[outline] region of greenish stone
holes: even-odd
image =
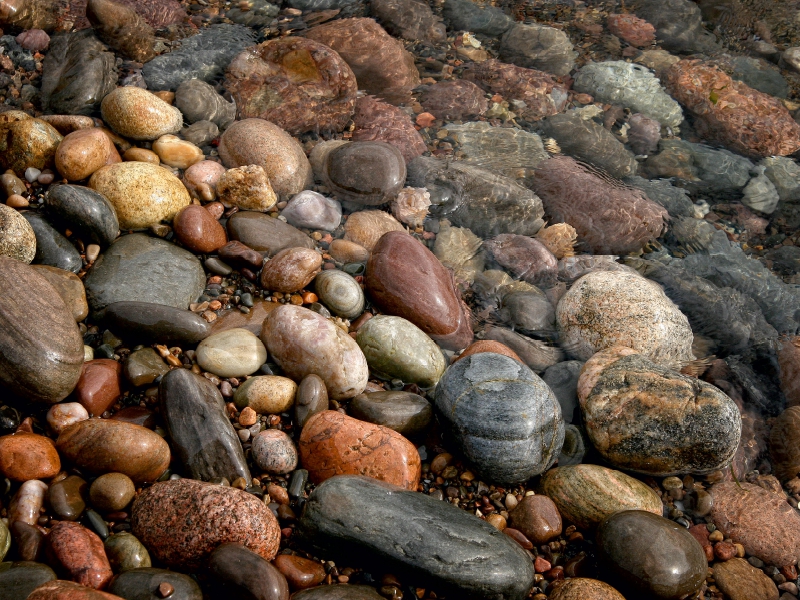
[[[10,547],[11,540],[10,533],[7,527],[4,522],[0,519],[0,560],[4,559]]]
[[[129,355],[124,364],[124,373],[129,382],[135,386],[140,386],[150,384],[157,378],[165,374],[170,370],[153,348],[144,348],[134,352]]]
[[[26,598],[36,588],[43,584],[57,579],[55,572],[49,567],[41,563],[25,561],[18,562],[6,562],[0,563],[0,600],[18,600]]]
[[[111,535],[106,539],[104,544],[106,553],[112,568],[115,573],[121,573],[135,569],[151,567],[151,560],[148,551],[140,541],[132,534],[125,532],[122,532]]]

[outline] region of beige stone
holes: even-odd
[[[239,410],[249,407],[259,414],[279,414],[287,411],[294,405],[297,388],[297,384],[289,378],[278,376],[254,376],[239,386],[234,395],[234,402]]]
[[[204,156],[203,152],[200,148],[188,141],[181,139],[174,135],[168,134],[162,136],[153,143],[152,148],[163,163],[171,167],[182,169],[186,169],[192,165],[203,160]]]
[[[56,168],[61,175],[70,181],[78,181],[86,178],[105,165],[121,162],[121,158],[109,137],[100,128],[81,129],[68,134],[60,143],[55,155]]]
[[[183,123],[182,113],[147,90],[132,86],[118,88],[106,96],[101,103],[101,111],[103,119],[117,134],[136,140],[154,140],[165,134],[174,134],[181,130]]]
[[[235,206],[245,210],[265,212],[277,203],[277,198],[264,168],[257,165],[245,165],[245,166],[229,169],[220,176],[216,185],[216,193],[220,201],[228,208]]]

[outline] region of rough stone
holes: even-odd
[[[53,525],[47,538],[47,549],[54,562],[70,574],[77,583],[90,588],[99,589],[106,587],[113,575],[112,571],[104,550],[102,541],[96,534],[77,523],[62,521]]]
[[[501,39],[500,49],[500,56],[503,60],[522,67],[538,69],[559,76],[567,75],[573,67],[577,56],[567,35],[558,29],[537,24],[521,24],[517,23],[507,30]]]
[[[728,561],[716,563],[713,568],[713,572],[716,585],[724,594],[732,600],[778,600],[779,592],[774,582],[762,571],[754,567],[747,561],[741,558],[734,558]]]
[[[0,207],[0,256],[15,260],[29,265],[36,257],[36,234],[30,223],[21,213],[3,203]]]

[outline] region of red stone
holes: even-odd
[[[225,230],[209,211],[199,205],[191,205],[182,209],[173,219],[173,226],[175,234],[179,241],[191,251],[199,253],[212,253],[227,243],[227,236]]]
[[[534,561],[534,568],[537,573],[544,573],[550,570],[552,567],[551,563],[542,557],[541,556],[537,556]]]
[[[562,519],[556,506],[551,499],[543,495],[525,496],[522,501],[510,513],[509,525],[521,532],[536,545],[545,544],[562,533]]]
[[[421,136],[414,126],[409,116],[402,110],[388,103],[382,102],[371,96],[365,96],[356,100],[355,111],[353,118],[355,129],[353,130],[352,141],[381,141],[397,146],[406,162],[410,161],[424,153],[427,148]]]
[[[48,479],[58,474],[61,468],[60,458],[54,444],[50,439],[40,435],[21,431],[16,433],[0,437],[0,473],[14,481],[25,481],[33,479]]]
[[[109,359],[96,359],[84,363],[82,373],[75,390],[76,400],[85,407],[91,416],[99,416],[111,407],[121,393],[121,386],[122,366],[119,362]]]
[[[642,47],[651,45],[655,40],[656,34],[656,30],[650,23],[631,14],[610,14],[607,19],[607,24],[609,32],[630,44],[637,47]]]
[[[716,558],[722,561],[726,561],[730,560],[736,556],[736,549],[735,545],[729,542],[723,542],[719,542],[714,545],[714,554]]]
[[[321,270],[322,262],[322,257],[317,251],[306,248],[287,248],[279,252],[265,264],[262,270],[260,279],[262,287],[267,290],[288,293],[296,292],[308,285]]]
[[[68,572],[75,582],[87,587],[95,589],[104,589],[114,575],[105,553],[103,542],[96,534],[76,522],[60,521],[53,526],[47,538],[47,552],[53,563],[58,565]]]
[[[325,579],[326,573],[324,567],[318,562],[297,556],[291,555],[280,555],[273,560],[273,565],[285,576],[292,590],[301,590],[319,585]]]
[[[464,80],[450,80],[439,82],[425,88],[419,100],[423,108],[438,119],[449,120],[462,120],[469,117],[481,115],[488,109],[489,105],[483,90],[474,83]]]
[[[118,411],[111,416],[111,420],[117,420],[138,425],[150,429],[154,429],[156,424],[156,416],[151,410],[138,406],[129,406]]]
[[[503,531],[504,534],[512,538],[516,542],[524,549],[530,550],[533,549],[533,544],[523,533],[516,529],[510,527],[506,527]]]
[[[177,0],[117,0],[118,3],[134,9],[151,27],[158,29],[182,22],[187,16],[185,11]],[[73,28],[77,30],[91,27],[86,17],[86,8],[89,0],[70,0],[67,14],[63,18],[58,30],[67,32]]]
[[[264,260],[263,254],[238,241],[231,241],[218,249],[218,257],[223,261],[235,268],[250,268],[256,271],[260,270]]]

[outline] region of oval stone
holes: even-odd
[[[394,146],[385,142],[354,142],[338,147],[329,153],[323,169],[322,178],[323,182],[339,199],[363,205],[370,206],[383,204],[393,199],[405,184],[406,174],[405,160],[399,150]]]
[[[233,398],[236,407],[240,410],[249,407],[259,414],[279,414],[287,411],[293,406],[298,386],[289,378],[279,376],[269,375],[251,377],[237,388]]]
[[[295,446],[290,437],[282,431],[274,429],[268,429],[259,433],[253,438],[251,450],[253,459],[260,469],[272,474],[287,474],[297,469],[298,455]]]
[[[103,166],[114,163],[121,162],[121,158],[110,138],[99,128],[91,128],[74,131],[66,135],[57,148],[55,155],[55,164],[58,171],[64,178],[70,181],[78,181],[86,178]]]
[[[644,483],[623,473],[597,465],[580,464],[570,466],[558,467],[547,472],[542,478],[540,485],[542,493],[554,501],[561,515],[567,520],[584,529],[590,529],[610,515],[623,510],[642,510],[658,515],[662,515],[662,503],[657,493]]]
[[[76,322],[83,321],[88,315],[88,306],[82,280],[74,273],[46,265],[33,265],[33,268],[49,282],[56,290],[66,305],[71,311]]]
[[[48,552],[56,564],[69,573],[74,580],[84,586],[96,589],[105,588],[113,576],[112,571],[104,550],[102,540],[93,532],[77,523],[66,521],[61,521],[53,525],[47,538]]]
[[[49,213],[80,235],[85,237],[104,247],[110,245],[119,233],[119,224],[114,206],[101,194],[87,187],[75,185],[66,184],[51,186],[45,196],[45,205]]]
[[[115,512],[123,510],[130,502],[133,498],[135,493],[135,486],[132,480],[128,476],[121,473],[107,473],[99,477],[93,481],[89,489],[89,499],[93,508],[103,512]]]
[[[187,479],[179,479],[157,483],[140,494],[133,504],[131,520],[132,533],[138,537],[153,556],[170,567],[185,569],[196,569],[203,565],[211,552],[223,543],[232,542],[241,544],[267,560],[271,560],[278,551],[280,532],[277,520],[267,506],[255,496],[235,488],[220,486]]]
[[[27,211],[20,213],[27,220],[34,232],[36,240],[36,251],[33,262],[37,264],[42,264],[51,266],[75,273],[79,272],[83,265],[81,257],[75,246],[52,226],[42,213]]]
[[[48,493],[48,503],[58,519],[69,521],[74,521],[78,519],[86,508],[85,498],[88,487],[87,482],[82,478],[75,475],[71,475],[49,486]]]
[[[118,596],[97,590],[69,581],[56,580],[42,585],[34,590],[27,598],[27,600],[127,600]]]
[[[72,314],[54,288],[31,267],[19,261],[0,256],[0,286],[4,291],[3,301],[0,306],[0,383],[19,396],[31,400],[52,403],[60,402],[73,390],[79,378],[84,358],[83,341]],[[45,315],[48,317],[32,319],[31,315]]]
[[[91,419],[76,423],[61,433],[56,443],[58,450],[65,459],[85,471],[98,475],[110,472],[121,472],[137,482],[156,481],[169,465],[170,459],[170,450],[166,441],[151,430],[137,425],[115,420]]]
[[[549,597],[550,600],[626,600],[615,588],[601,581],[593,579],[579,577],[569,579],[558,585]]]
[[[180,111],[149,91],[135,86],[127,86],[116,89],[103,98],[101,105],[102,120],[107,124],[117,133],[125,137],[137,140],[154,140],[165,134],[173,134],[179,132],[183,126],[183,116]]]
[[[308,420],[314,415],[328,409],[329,405],[328,393],[324,382],[321,377],[313,373],[303,377],[297,389],[294,415],[296,425],[302,429]]]
[[[17,562],[0,562],[0,600],[15,600],[19,598],[27,598],[37,587],[57,579],[55,572],[45,564],[29,561],[19,561]]]
[[[277,253],[274,257],[264,264],[260,278],[262,287],[268,290],[286,293],[291,293],[301,290],[310,283],[321,269],[322,265],[322,257],[317,251],[306,248],[287,248]]]
[[[173,227],[178,240],[185,246],[193,252],[207,254],[211,253],[227,243],[227,236],[224,228],[211,214],[207,209],[198,205],[190,205],[180,210],[173,220]]]
[[[24,173],[28,167],[32,167],[40,170],[44,168],[53,166],[56,151],[63,138],[53,126],[42,120],[28,117],[25,113],[18,113],[23,115],[27,118],[16,120],[11,119],[0,122],[0,165],[4,170],[8,169],[20,174]]]
[[[341,262],[365,262],[381,237],[385,234],[392,231],[405,231],[403,225],[389,213],[381,210],[361,210],[350,214],[344,225],[345,235],[343,239],[335,239],[331,246],[331,251],[338,250],[342,256]]]
[[[266,253],[267,256],[273,256],[283,249],[294,247],[315,248],[314,241],[301,231],[279,219],[251,211],[239,211],[229,218],[227,224],[227,229],[230,239],[242,242],[251,249]]]
[[[335,314],[344,318],[353,319],[359,316],[363,313],[365,302],[364,293],[360,285],[353,277],[342,271],[333,269],[321,272],[315,277],[314,284],[315,291],[322,303]]]
[[[106,308],[103,319],[104,325],[117,335],[130,342],[172,344],[195,344],[208,337],[211,331],[209,323],[194,313],[169,306],[147,302],[128,301],[110,303]]]
[[[28,264],[32,262],[36,255],[36,235],[30,223],[16,210],[4,204],[0,204],[0,257],[8,257]]]
[[[146,568],[151,566],[151,560],[149,554],[146,549],[136,537],[129,533],[123,531],[112,535],[107,538],[104,543],[104,548],[110,564],[115,573],[120,573],[134,569],[141,568]]]
[[[302,430],[298,446],[302,467],[307,469],[312,482],[320,483],[336,475],[364,475],[396,485],[409,490],[416,490],[421,472],[420,456],[413,444],[399,434],[385,427],[357,420],[336,411],[324,411],[310,418]]]
[[[342,217],[342,205],[337,201],[310,190],[305,190],[292,198],[281,212],[281,216],[285,217],[287,221],[294,226],[312,229],[320,229],[333,232],[339,225]]]
[[[523,364],[506,356],[492,353],[478,353],[459,361],[448,368],[436,388],[435,405],[440,422],[453,437],[460,449],[482,477],[492,482],[511,483],[524,481],[547,470],[557,459],[564,440],[564,426],[560,405],[554,394],[540,378]]]
[[[410,392],[400,391],[386,391],[357,395],[350,403],[348,409],[351,415],[358,419],[389,428],[407,437],[418,434],[427,429],[433,419],[433,410],[431,404],[423,397]]]
[[[252,598],[256,600],[289,600],[289,590],[286,579],[273,565],[254,552],[239,544],[227,543],[219,546],[211,555],[208,563],[213,587],[220,597],[237,598]]]
[[[53,442],[48,438],[41,435],[20,431],[14,434],[0,437],[0,473],[14,481],[24,481],[38,479],[48,479],[55,476],[60,471],[61,463]]]
[[[535,545],[541,545],[560,535],[562,530],[562,520],[557,508],[551,499],[543,495],[524,496],[522,501],[510,512],[509,526],[520,531]]]
[[[364,391],[368,380],[369,370],[363,353],[355,341],[343,330],[325,318],[309,309],[286,304],[272,311],[264,322],[261,333],[261,338],[273,359],[284,371],[287,376],[297,381],[312,373],[320,376],[325,383],[329,396],[335,400],[351,398]]]
[[[110,593],[115,594],[127,600],[155,600],[160,597],[158,590],[161,584],[168,584],[174,592],[168,597],[174,600],[203,600],[203,595],[199,586],[190,576],[163,569],[153,568],[137,568],[120,574],[112,581],[108,589]]]
[[[75,390],[76,400],[83,405],[91,416],[100,416],[112,406],[121,393],[122,364],[110,359],[96,359],[84,363],[82,373]]]
[[[196,353],[197,361],[201,368],[221,377],[240,377],[252,374],[267,361],[267,352],[261,340],[247,329],[235,328],[214,334],[204,339],[198,346]]]

